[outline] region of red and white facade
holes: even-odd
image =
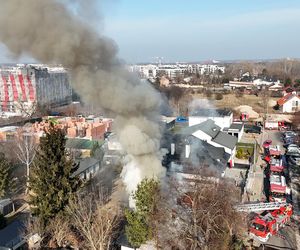
[[[2,117],[6,117],[20,115],[27,115],[33,112],[38,103],[41,104],[52,104],[56,101],[59,102],[64,99],[71,100],[72,93],[72,89],[67,79],[68,78],[66,70],[61,67],[54,68],[43,65],[18,65],[14,66],[2,66],[0,69],[0,113]],[[55,76],[59,75],[59,77]]]

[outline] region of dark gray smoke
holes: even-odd
[[[161,156],[159,143],[161,136],[158,120],[160,101],[159,95],[149,86],[135,79],[126,72],[116,55],[118,49],[112,40],[98,34],[72,12],[61,1],[49,0],[0,0],[0,40],[16,57],[26,53],[42,63],[57,63],[62,64],[70,70],[74,89],[79,93],[85,102],[95,105],[99,105],[115,117],[116,130],[120,141],[128,156],[128,164],[124,167],[122,175],[129,191],[133,191],[143,177],[159,177],[164,174],[161,165]]]

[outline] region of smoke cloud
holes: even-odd
[[[74,89],[78,92],[86,103],[100,106],[115,118],[115,129],[123,149],[128,153],[127,162],[123,169],[122,176],[129,192],[133,192],[137,184],[145,177],[160,177],[164,175],[164,170],[161,165],[160,141],[161,137],[160,127],[158,122],[159,118],[160,96],[151,86],[142,83],[127,72],[120,62],[117,56],[117,45],[110,39],[100,35],[78,17],[60,1],[50,0],[0,0],[0,40],[16,57],[26,53],[42,63],[60,63],[70,70]]]

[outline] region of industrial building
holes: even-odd
[[[16,65],[2,65],[0,68],[0,110],[2,117],[16,116],[21,115],[27,115],[33,113],[37,106],[57,107],[68,104],[72,101],[72,90],[68,73],[64,68],[59,66],[55,67],[51,67],[46,65],[36,64],[18,64]]]

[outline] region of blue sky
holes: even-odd
[[[104,11],[104,31],[118,43],[121,57],[130,62],[153,61],[155,57],[164,57],[166,61],[193,61],[215,59],[252,59],[269,58],[300,57],[300,0],[213,0],[150,0],[119,0],[117,1],[106,1]]]
[[[96,0],[97,6],[103,17],[98,21],[92,20],[95,29],[113,38],[119,46],[119,56],[129,62],[146,62],[155,61],[157,57],[164,57],[165,62],[174,61],[198,61],[214,59],[219,60],[242,59],[267,59],[289,57],[300,57],[300,0],[180,0]],[[7,59],[6,52],[0,45],[0,62]]]

